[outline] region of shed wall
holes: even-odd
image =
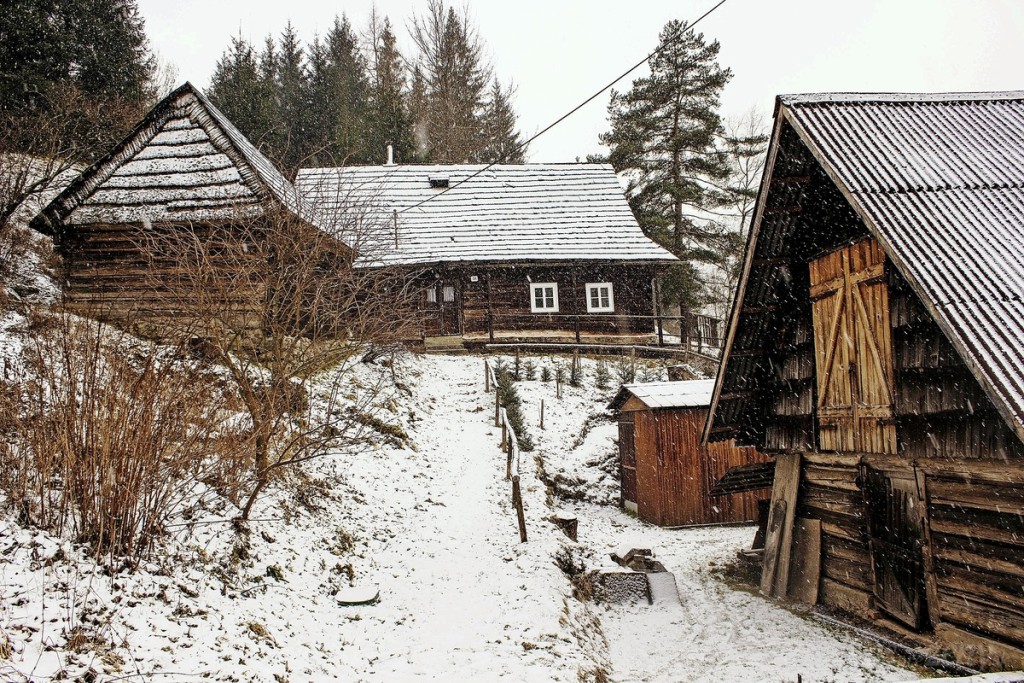
[[[702,446],[701,434],[706,416],[706,409],[683,409],[647,410],[633,412],[636,466],[636,499],[639,518],[665,526],[744,522],[757,520],[758,491],[712,498],[709,493],[715,482],[734,466],[767,461],[755,448],[736,446],[731,440]]]

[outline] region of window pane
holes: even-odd
[[[455,298],[455,289],[453,285],[444,285],[443,292],[444,302],[454,302]]]
[[[610,293],[608,287],[599,287],[600,299],[600,306],[603,308],[610,308]]]
[[[437,299],[437,291],[435,287],[431,287],[426,290],[426,299],[428,303],[436,303]]]

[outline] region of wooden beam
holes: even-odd
[[[760,587],[760,591],[764,596],[785,598],[788,592],[788,583],[792,550],[792,540],[801,465],[801,456],[796,453],[779,455],[776,460],[776,470],[772,493]]]

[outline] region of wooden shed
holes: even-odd
[[[637,224],[613,168],[606,164],[569,163],[501,165],[391,165],[301,169],[295,186],[311,204],[329,209],[338,202],[357,200],[387,216],[389,232],[373,255],[360,261],[365,265],[389,265],[407,268],[420,291],[419,313],[422,338],[431,343],[473,346],[491,342],[649,343],[656,340],[656,290],[658,273],[679,260],[646,236]]]
[[[705,437],[753,445],[777,458],[761,584],[763,593],[821,603],[918,631],[931,632],[961,659],[984,666],[1018,668],[1024,665],[1024,237],[1024,92],[926,95],[835,94],[779,97],[776,106],[774,128]]]
[[[711,496],[712,487],[732,468],[766,461],[754,448],[735,446],[732,442],[701,444],[701,436],[713,390],[713,380],[624,384],[608,408],[617,411],[619,431],[621,504],[646,521],[663,526],[675,526],[732,523],[754,521],[758,518],[757,492],[747,492],[731,495]]]
[[[122,142],[84,171],[43,209],[30,225],[51,237],[63,261],[65,299],[71,308],[100,317],[146,319],[175,315],[189,302],[173,302],[161,294],[157,285],[162,277],[177,278],[178,264],[164,254],[148,254],[147,236],[186,229],[208,242],[245,226],[257,225],[264,216],[285,217],[301,237],[316,232],[320,239],[315,242],[344,256],[352,253],[344,243],[332,236],[339,233],[304,202],[290,182],[265,158],[197,88],[186,82],[153,107]],[[232,272],[244,267],[237,259],[222,255],[219,267]],[[237,310],[259,297],[243,296]],[[222,296],[229,302],[235,294],[226,290]]]

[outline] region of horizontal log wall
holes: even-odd
[[[72,309],[96,317],[137,320],[181,316],[190,310],[189,304],[160,287],[160,281],[172,281],[182,275],[182,266],[170,256],[148,253],[152,243],[147,242],[147,230],[140,225],[90,224],[74,227],[58,244],[58,251],[62,257],[65,299]],[[218,294],[220,310],[234,310],[240,315],[258,314],[264,307],[253,302],[262,303],[263,287],[255,277],[250,280],[251,289],[244,288],[246,270],[254,274],[263,265],[255,262],[241,263],[236,256],[213,266],[225,273],[225,285]],[[214,232],[233,230],[230,224],[200,224],[190,227],[200,240],[209,239]],[[170,225],[151,226],[148,230],[175,230],[183,227]]]
[[[1024,649],[1024,461],[982,461],[971,463],[968,467],[943,459],[922,460],[919,465],[925,476],[925,491],[930,535],[933,623],[944,623]]]
[[[492,313],[495,332],[522,331],[575,331],[575,321],[570,316],[580,315],[580,332],[602,334],[648,333],[655,331],[652,281],[656,271],[650,266],[583,264],[577,267],[552,267],[527,265],[479,266],[469,264],[456,268],[441,269],[422,274],[419,278],[424,289],[439,279],[456,283],[461,297],[461,330],[463,334],[488,332],[488,316]],[[551,282],[558,283],[558,313],[553,315],[531,312],[530,284]],[[614,311],[607,313],[587,313],[586,283],[610,282],[613,286]],[[433,315],[433,307],[423,306],[425,320]]]

